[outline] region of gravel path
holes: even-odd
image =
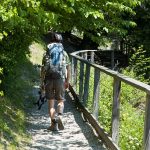
[[[27,110],[30,112],[27,119],[28,124],[28,128],[27,131],[31,136],[32,142],[24,149],[29,150],[106,150],[102,144],[94,134],[93,130],[92,129],[89,124],[84,122],[79,112],[75,107],[72,100],[71,99],[70,95],[66,92],[65,111],[64,109],[63,121],[65,128],[64,130],[55,132],[45,130],[50,126],[50,121],[48,113],[47,103],[46,103],[42,106],[41,110],[37,110],[36,106],[30,110]],[[34,91],[34,95],[38,96],[36,91]]]
[[[47,129],[50,125],[50,119],[48,114],[48,110],[47,103],[46,103],[42,106],[41,110],[37,110],[37,107],[29,108],[27,109],[28,115],[27,120],[28,124],[27,131],[31,136],[31,143],[25,147],[24,146],[25,150],[106,150],[102,144],[94,134],[94,133],[91,127],[88,123],[84,122],[78,110],[76,109],[74,104],[69,94],[66,91],[66,97],[64,113],[63,117],[63,121],[65,128],[64,130],[56,132],[47,131]],[[73,45],[68,41],[67,36],[65,40],[64,38],[64,43],[65,50],[69,53],[78,49],[75,44]],[[32,92],[34,92],[32,94],[38,99],[39,81],[35,81],[35,86]],[[37,49],[36,47],[35,50]]]

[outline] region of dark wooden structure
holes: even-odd
[[[110,68],[115,70],[116,67],[120,68],[127,67],[129,65],[128,62],[128,54],[127,54],[120,50],[99,50],[95,52],[95,62],[100,65]]]

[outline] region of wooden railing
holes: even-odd
[[[71,62],[71,69],[72,79],[70,87],[70,90],[72,94],[73,95],[78,108],[83,114],[84,119],[90,123],[96,131],[101,140],[105,142],[106,145],[109,149],[116,150],[120,149],[118,145],[119,138],[119,134],[120,122],[119,123],[120,117],[120,93],[122,89],[121,84],[122,82],[128,85],[130,85],[146,93],[145,119],[144,125],[143,148],[143,149],[148,150],[150,149],[150,86],[141,82],[126,76],[102,66],[98,65],[94,63],[94,54],[96,50],[84,50],[80,51],[74,52],[70,54]],[[110,123],[111,125],[111,136],[106,133],[98,121],[98,117],[99,109],[100,108],[99,103],[100,99],[99,98],[101,83],[100,81],[101,73],[107,74],[107,75],[112,77],[113,79],[113,86],[112,84],[113,93],[112,98],[113,96],[112,103],[112,114],[111,118],[112,122]],[[91,113],[86,107],[86,104],[89,96],[91,96],[91,92],[89,95],[89,88],[91,91],[91,87],[92,88],[93,94],[93,108]],[[92,87],[90,86],[91,71],[92,67],[94,71],[93,80],[94,86]]]

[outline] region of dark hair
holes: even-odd
[[[52,36],[52,42],[62,42],[62,35],[58,33],[53,33]]]

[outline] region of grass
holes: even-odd
[[[29,143],[30,139],[26,132],[26,107],[32,107],[32,101],[34,101],[34,96],[32,93],[32,91],[34,87],[35,82],[33,81],[38,81],[39,79],[39,73],[36,68],[37,65],[41,64],[42,60],[43,50],[43,46],[42,44],[38,44],[34,42],[29,48],[30,50],[30,55],[27,56],[27,59],[17,66],[17,70],[15,72],[15,76],[8,76],[7,78],[5,95],[2,97],[0,97],[0,103],[1,101],[0,110],[0,149],[11,150],[24,149],[24,146]]]
[[[119,147],[123,150],[128,150],[126,149],[133,150],[140,150],[142,147],[143,139],[144,121],[144,117],[145,97],[146,97],[145,93],[133,87],[122,82],[121,84],[120,105],[120,118],[119,139]],[[112,77],[101,72],[100,77],[100,85],[99,106],[99,113],[98,120],[100,124],[110,136],[111,134],[112,110],[113,102],[113,79]],[[89,85],[88,97],[87,101],[86,106],[90,113],[93,113],[93,97],[94,77],[94,70],[91,66]],[[128,70],[123,70],[123,73],[133,78],[135,78],[135,76],[133,72],[128,72]],[[79,95],[79,85],[77,85],[77,92]],[[79,80],[80,71],[79,73],[78,71],[78,76],[77,79]],[[80,67],[79,64],[78,62],[78,67]],[[79,71],[80,69],[77,70]]]

